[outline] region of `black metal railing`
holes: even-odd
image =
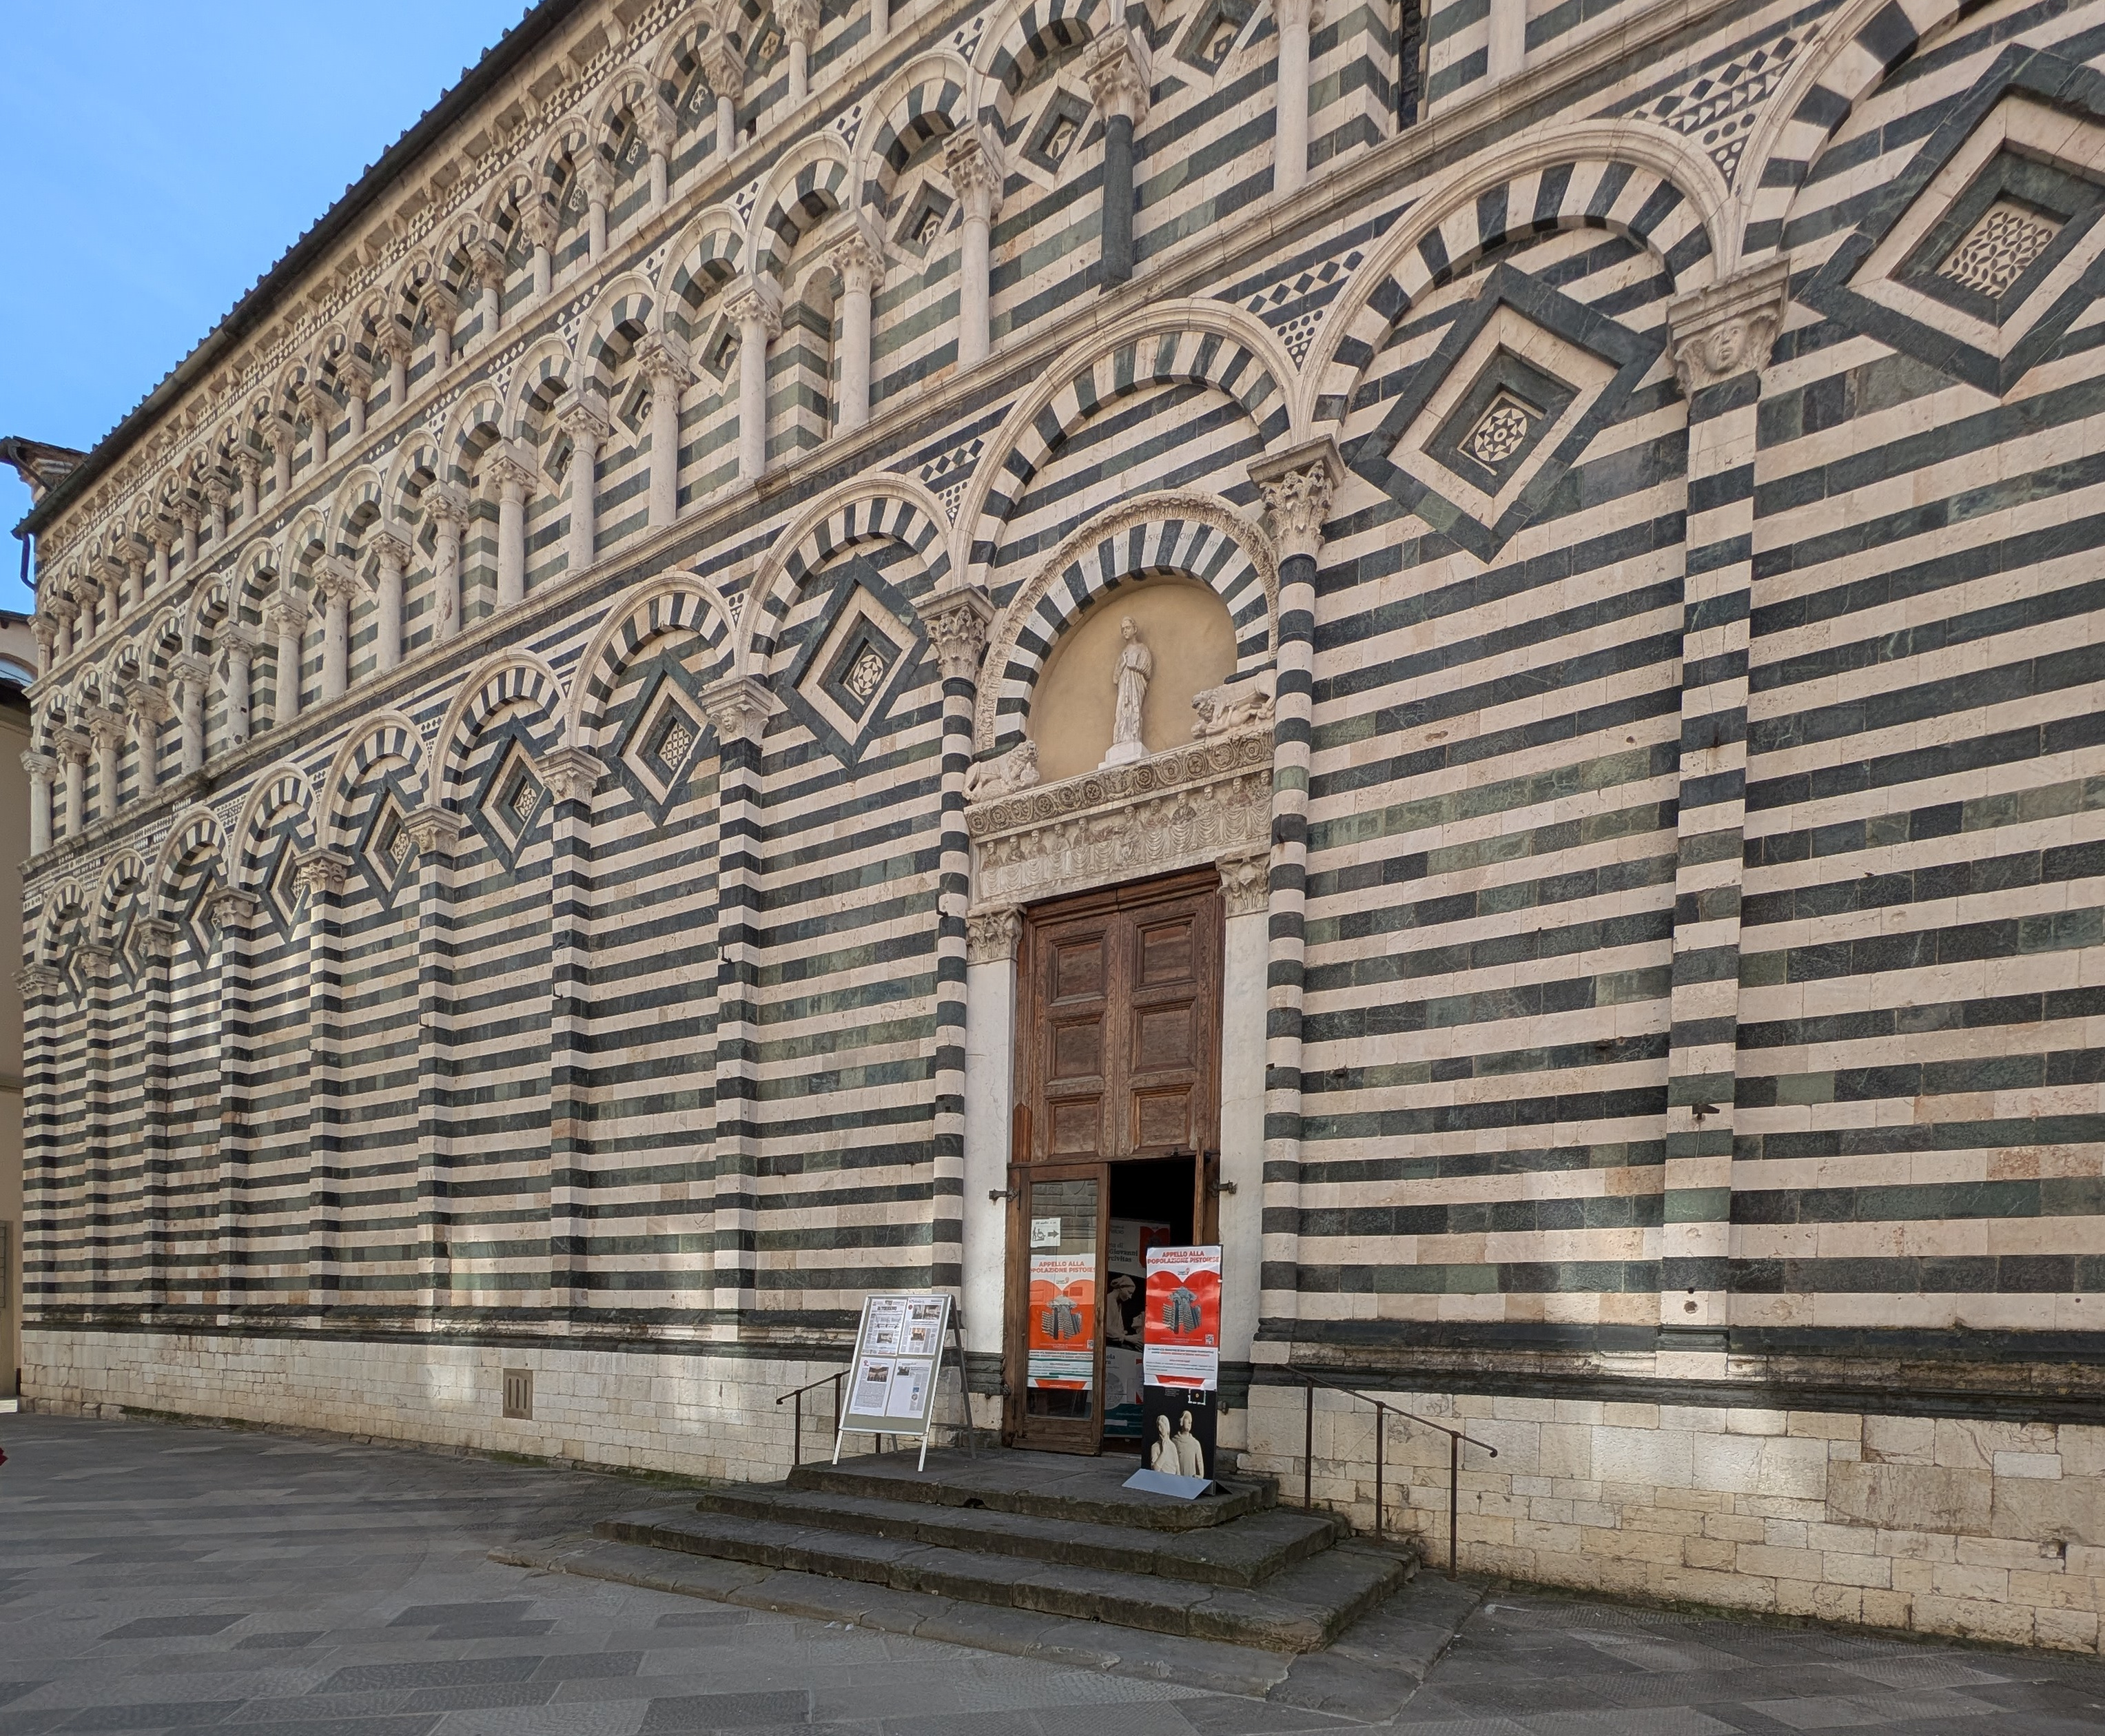
[[[1489,1443],[1333,1379],[1289,1364],[1280,1372],[1303,1382],[1306,1403],[1303,1454],[1304,1510],[1312,1510],[1313,1429],[1316,1393],[1318,1385],[1374,1406],[1375,1412],[1374,1537],[1383,1537],[1385,1521],[1384,1460],[1387,1416],[1392,1414],[1449,1437],[1449,1506],[1447,1578],[1453,1579],[1456,1574],[1460,1447],[1466,1442],[1495,1458],[1498,1451]]]
[[[801,1465],[802,1431],[805,1394],[819,1387],[831,1385],[834,1389],[834,1416],[837,1428],[841,1413],[842,1389],[847,1371],[845,1368],[829,1376],[822,1377],[776,1398],[774,1402],[777,1407],[786,1402],[793,1402],[793,1468]]]

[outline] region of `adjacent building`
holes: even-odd
[[[936,1286],[959,1298],[977,1417],[1022,1446],[1115,1450],[1126,1294],[1111,1264],[1157,1238],[1222,1245],[1222,1443],[1335,1502],[1371,1515],[1373,1412],[1298,1370],[1468,1425],[1459,1497],[1466,1564],[1562,1582],[2094,1650],[2105,1583],[2105,758],[2098,558],[2105,9],[1930,0],[1580,6],[1105,1],[544,0],[360,180],[118,428],[40,496],[29,827],[25,1390],[37,1404],[143,1407],[738,1477],[789,1462],[792,1390],[837,1367],[866,1292]],[[1384,1447],[1392,1515],[1445,1541],[1446,1440],[1396,1425]]]

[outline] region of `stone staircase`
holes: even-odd
[[[1135,1461],[990,1450],[932,1452],[923,1474],[911,1453],[856,1457],[839,1465],[803,1465],[784,1482],[712,1490],[691,1506],[625,1512],[595,1525],[592,1538],[505,1552],[500,1559],[643,1582],[676,1582],[639,1571],[642,1550],[740,1564],[754,1580],[771,1574],[795,1595],[773,1605],[865,1621],[870,1591],[985,1609],[990,1628],[996,1609],[1292,1655],[1319,1649],[1413,1577],[1414,1555],[1353,1540],[1339,1519],[1280,1506],[1271,1481],[1238,1476],[1220,1493],[1190,1502],[1121,1488]],[[744,1580],[732,1591],[682,1586],[744,1602],[766,1604]]]

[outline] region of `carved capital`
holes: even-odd
[[[1673,301],[1667,308],[1672,359],[1685,397],[1741,374],[1764,370],[1789,303],[1789,261],[1779,259]]]
[[[424,807],[405,816],[403,823],[422,854],[437,857],[449,857],[467,824],[463,817],[442,807]]]
[[[556,405],[556,419],[576,444],[597,445],[606,441],[611,434],[611,423],[607,404],[602,396],[592,388],[584,387],[566,393]]]
[[[224,887],[212,896],[206,907],[208,919],[220,934],[246,928],[261,911],[261,900],[253,893]]]
[[[990,145],[976,126],[968,125],[951,133],[944,147],[945,173],[968,217],[990,222],[999,206],[1003,175]]]
[[[167,695],[159,689],[142,682],[134,686],[127,696],[127,706],[135,718],[148,723],[163,722],[172,714],[173,708]]]
[[[346,884],[352,866],[349,857],[324,847],[309,851],[296,859],[295,871],[298,884],[311,893],[324,893],[332,895],[340,893]]]
[[[587,750],[575,748],[557,748],[539,759],[536,768],[556,802],[588,801],[609,769],[604,762]]]
[[[427,489],[421,499],[425,511],[436,525],[463,528],[471,521],[473,515],[472,503],[467,494],[458,484],[445,483]]]
[[[25,998],[46,994],[56,994],[62,987],[65,980],[62,972],[49,964],[32,964],[18,971],[15,981]]]
[[[182,931],[178,924],[163,918],[147,917],[137,922],[133,931],[138,937],[141,951],[149,957],[164,960],[172,955]]]
[[[1144,119],[1149,106],[1151,80],[1146,46],[1130,29],[1121,25],[1107,32],[1097,47],[1086,56],[1081,69],[1096,104],[1107,119],[1115,114],[1124,114],[1137,128]]]
[[[353,600],[361,594],[366,587],[352,564],[342,556],[329,555],[315,562],[313,583],[318,593],[332,600]]]
[[[1334,438],[1327,436],[1250,463],[1248,472],[1263,495],[1267,526],[1282,557],[1303,554],[1312,557],[1320,551],[1322,526],[1335,491],[1343,481],[1345,470]]]
[[[1263,914],[1268,906],[1269,848],[1231,854],[1218,859],[1225,912],[1228,918]]]
[[[351,396],[363,398],[369,391],[373,378],[373,370],[371,364],[353,350],[346,350],[335,359],[334,366],[337,378]]]
[[[933,647],[944,678],[977,682],[987,642],[987,630],[995,612],[983,589],[974,585],[941,593],[918,611]]]
[[[977,964],[1013,960],[1017,954],[1022,924],[1021,911],[1017,906],[1002,906],[967,913],[968,964]]]
[[[311,615],[311,611],[305,598],[297,593],[281,592],[274,595],[265,606],[263,613],[269,624],[280,635],[302,633]]]
[[[382,569],[391,567],[397,574],[406,570],[413,557],[414,548],[405,530],[390,522],[369,532],[366,542]]]
[[[746,68],[744,51],[728,33],[714,30],[700,47],[698,57],[710,92],[718,98],[728,98],[735,104],[742,99]]]
[[[52,739],[61,756],[69,761],[84,762],[93,747],[93,740],[87,732],[77,727],[68,727],[56,732]]]
[[[757,325],[770,341],[779,335],[782,329],[780,292],[770,279],[747,277],[724,298],[726,315],[740,327],[742,336]]]
[[[828,260],[841,280],[845,292],[867,295],[883,279],[884,262],[882,249],[860,227],[853,230],[834,248]]]
[[[635,120],[647,150],[655,154],[670,156],[677,137],[677,120],[674,110],[655,88],[632,105]]]
[[[579,187],[588,204],[605,204],[611,196],[614,183],[613,173],[606,159],[596,148],[587,150],[575,163],[575,170]]]
[[[208,659],[195,652],[185,652],[173,659],[169,665],[171,676],[177,681],[203,686],[210,680],[211,667]]]
[[[230,657],[252,658],[261,644],[261,637],[254,629],[242,623],[230,621],[221,625],[215,636],[215,644],[226,651]]]
[[[517,490],[522,499],[531,494],[539,480],[538,470],[512,442],[498,448],[488,460],[488,472],[500,490]]]
[[[50,779],[56,776],[59,768],[59,760],[53,755],[33,750],[25,750],[20,756],[20,763],[32,780],[39,778]]]
[[[273,418],[265,432],[265,438],[275,453],[282,457],[291,452],[297,443],[297,431],[292,423],[283,417]]]
[[[803,42],[808,47],[815,43],[820,31],[820,8],[818,0],[777,0],[776,14],[786,36],[792,39]]]
[[[324,422],[335,409],[334,397],[319,381],[311,379],[302,383],[296,390],[295,396],[301,411],[311,422]]]
[[[640,369],[651,381],[653,391],[666,390],[667,384],[682,388],[695,378],[695,371],[686,342],[676,333],[662,329],[647,333],[636,346],[635,355]]]
[[[758,744],[764,733],[766,722],[775,709],[773,697],[763,682],[750,676],[736,676],[721,681],[704,690],[699,697],[721,740],[740,740]]]
[[[83,707],[82,716],[90,740],[96,748],[120,748],[123,743],[127,733],[127,721],[121,713],[98,706]]]

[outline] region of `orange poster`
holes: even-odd
[[[1153,1247],[1147,1251],[1143,1350],[1144,1380],[1147,1385],[1210,1391],[1218,1388],[1221,1326],[1220,1246]]]
[[[1093,1255],[1033,1254],[1030,1262],[1026,1382],[1032,1388],[1086,1391],[1093,1386],[1097,1324],[1096,1263]]]

